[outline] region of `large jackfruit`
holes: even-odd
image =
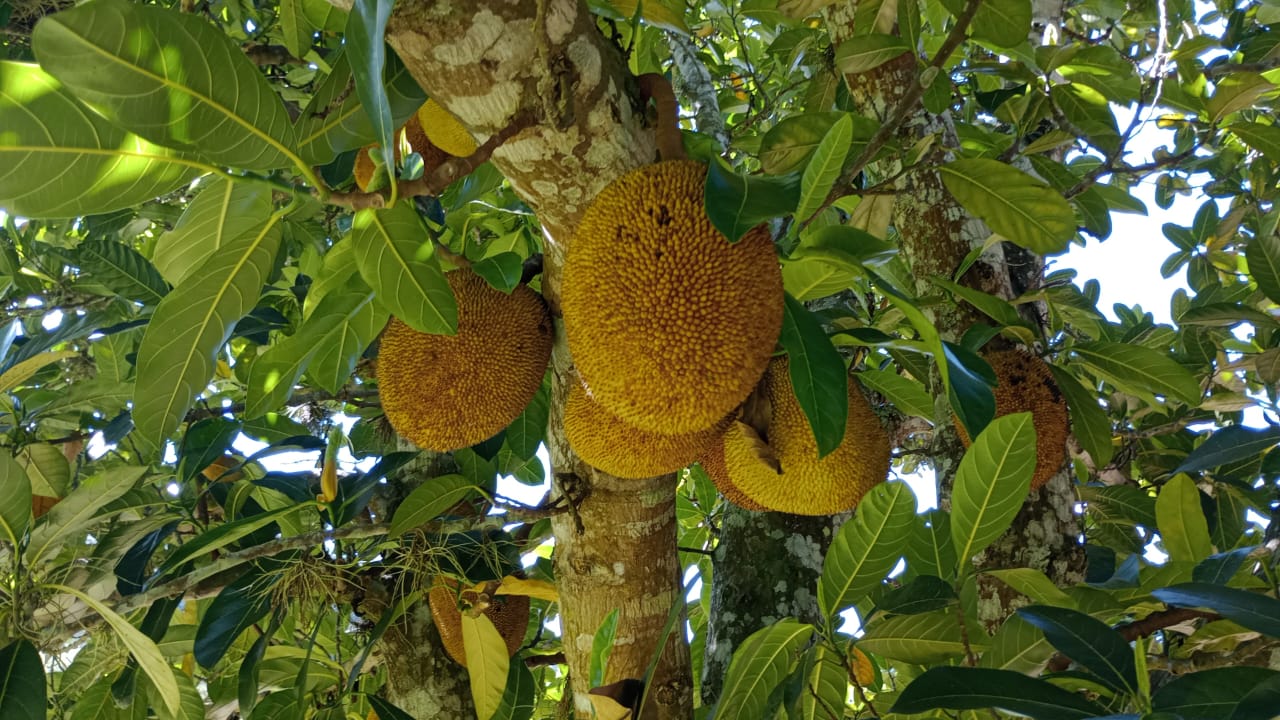
[[[760,388],[770,408],[766,431],[759,435],[752,426],[742,422],[734,423],[711,449],[703,466],[724,494],[733,500],[726,488],[735,488],[753,502],[771,510],[804,515],[827,515],[851,510],[873,486],[887,478],[891,450],[889,438],[855,381],[851,377],[848,390],[848,416],[843,443],[820,460],[816,440],[792,389],[787,358],[778,358],[770,363]]]
[[[710,222],[704,208],[705,165],[690,161],[666,161],[637,169],[610,183],[593,201],[582,218],[565,261],[561,301],[568,343],[577,367],[595,400],[616,416],[642,430],[667,434],[699,432],[715,425],[748,396],[766,366],[781,329],[783,301],[782,277],[769,233],[761,226],[732,244]]]
[[[461,611],[458,604],[460,600],[468,608],[480,607],[482,612],[493,624],[505,641],[509,657],[514,655],[522,645],[530,613],[530,600],[528,596],[512,595],[490,596],[480,594],[472,589],[459,591],[458,581],[440,576],[428,594],[428,600],[434,622],[440,634],[444,648],[453,660],[463,666],[467,666],[465,649],[461,631]]]
[[[1036,463],[1030,489],[1037,489],[1045,485],[1060,469],[1066,457],[1066,445],[1069,433],[1069,411],[1065,398],[1058,387],[1047,364],[1036,356],[1021,349],[984,352],[983,357],[992,367],[998,382],[994,390],[997,417],[1020,412],[1030,412],[1036,434]],[[955,425],[966,448],[972,442],[963,426],[957,421]]]
[[[519,416],[540,387],[550,358],[552,335],[549,313],[540,296],[524,285],[507,294],[493,288],[471,270],[460,269],[445,275],[458,303],[458,331],[454,336],[420,333],[393,317],[382,336],[376,370],[383,410],[396,431],[423,448],[442,452],[466,447],[490,438]]]
[[[709,429],[688,434],[670,435],[648,432],[631,426],[614,416],[592,399],[580,382],[573,382],[564,409],[564,426],[568,441],[577,455],[589,465],[617,477],[634,479],[652,477],[676,471],[692,463],[703,455],[725,426],[723,422]]]

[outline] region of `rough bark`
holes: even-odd
[[[984,224],[964,211],[944,187],[937,172],[919,171],[905,174],[898,180],[893,219],[903,255],[912,268],[920,294],[937,292],[928,279],[935,276],[952,277],[967,254],[991,234]],[[1029,567],[1043,571],[1061,587],[1083,580],[1084,552],[1078,540],[1081,528],[1074,510],[1076,499],[1072,482],[1064,471],[1043,489],[1033,492],[1009,531],[978,558],[978,568]],[[992,247],[958,280],[968,286],[1006,299],[1041,283],[1044,263],[1038,257],[1007,244]],[[883,121],[898,104],[908,88],[919,82],[918,58],[908,53],[867,73],[845,76],[860,113]],[[964,450],[950,425],[942,422],[935,430],[931,451],[944,508],[949,505],[950,486]],[[991,631],[1025,600],[1000,582],[980,574],[978,586],[978,614]],[[958,146],[948,115],[933,115],[919,107],[898,130],[894,140],[908,148],[926,134],[937,133],[943,147]],[[943,338],[954,341],[981,316],[972,308],[960,302],[955,307],[936,309],[931,316]],[[853,17],[856,3],[848,2],[827,10],[833,45],[854,35]],[[892,159],[867,169],[879,177],[892,177],[900,170],[899,160]],[[1056,22],[1056,14],[1048,11],[1048,1],[1038,3],[1038,22]],[[944,399],[939,399],[943,412],[950,413]]]
[[[756,513],[729,506],[722,515],[717,548],[713,557],[714,569],[701,690],[703,705],[709,705],[718,699],[733,651],[753,632],[783,618],[793,617],[816,626],[822,623],[816,593],[824,556],[831,540],[834,525],[832,517],[809,517],[777,513]]]
[[[426,602],[420,602],[411,609],[404,620],[389,627],[383,637],[380,650],[382,664],[387,667],[387,681],[382,692],[388,700],[419,720],[451,720],[475,716],[468,677],[464,669],[449,658],[443,647]]]
[[[653,134],[645,125],[621,53],[602,36],[582,0],[540,0],[444,2],[412,0],[397,3],[386,37],[421,86],[481,139],[515,123],[528,124],[494,153],[491,160],[538,216],[544,230],[546,263],[541,288],[558,320],[560,269],[571,235],[588,203],[603,186],[628,169],[655,160]],[[670,476],[644,481],[624,481],[600,475],[576,461],[564,439],[560,418],[571,361],[561,331],[553,355],[554,382],[548,444],[557,493],[578,499],[575,514],[558,517],[554,526],[564,642],[577,716],[591,717],[587,698],[591,637],[609,610],[623,608],[606,682],[626,677],[642,678],[673,603],[683,603],[675,550],[674,479]],[[691,716],[690,664],[683,632],[671,635],[652,682],[645,718],[685,718]]]

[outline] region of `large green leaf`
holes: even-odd
[[[0,533],[0,539],[10,544],[12,548],[17,548],[24,536],[32,514],[32,495],[31,484],[26,472],[11,455],[8,448],[0,449]]]
[[[1032,12],[1032,3],[1028,0],[984,0],[979,6],[971,26],[974,37],[987,41],[994,45],[1007,48],[1014,47],[1026,41],[1031,30]]]
[[[967,710],[971,709],[998,708],[1039,720],[1084,720],[1105,715],[1108,711],[1083,697],[1042,680],[1011,671],[981,668],[937,667],[929,670],[911,682],[901,694],[890,712],[907,714],[920,713],[935,709]]]
[[[956,474],[952,500],[951,532],[959,563],[966,563],[1006,531],[1027,496],[1036,459],[1036,437],[1030,413],[1016,413],[997,418],[977,437],[962,459]]]
[[[255,566],[248,572],[225,586],[211,602],[201,617],[196,633],[192,652],[196,661],[203,667],[210,668],[218,663],[244,631],[265,616],[271,607],[271,589],[279,577],[277,573],[267,572]]]
[[[965,208],[986,222],[992,230],[1014,243],[1040,254],[1053,254],[1063,251],[1076,232],[1075,214],[1069,203],[1057,192],[1033,177],[1005,163],[991,159],[975,158],[956,160],[939,168],[945,186]]]
[[[434,519],[473,493],[478,489],[469,478],[459,474],[450,474],[428,480],[413,490],[398,506],[391,521],[388,535],[393,538]]]
[[[1280,674],[1267,668],[1242,666],[1214,668],[1176,676],[1159,689],[1152,698],[1153,710],[1174,714],[1184,720],[1220,720],[1233,717],[1234,710],[1249,691],[1262,684],[1274,682]],[[1271,715],[1263,716],[1266,720],[1271,720],[1276,709],[1273,705]]]
[[[1248,122],[1232,124],[1225,129],[1235,134],[1249,146],[1260,152],[1274,163],[1280,163],[1280,127],[1261,123]]]
[[[162,146],[196,152],[213,163],[252,170],[268,170],[293,165],[309,173],[307,166],[293,154],[293,129],[284,105],[255,66],[227,35],[198,15],[119,0],[95,0],[42,19],[32,34],[33,49],[42,67],[71,90],[77,98],[113,122]]]
[[[390,314],[375,301],[362,305],[351,317],[342,320],[320,342],[320,349],[310,362],[307,372],[308,379],[333,394],[337,394],[350,377],[360,356],[370,345],[386,325]]]
[[[820,457],[825,456],[839,446],[845,435],[848,413],[848,378],[842,358],[828,339],[814,316],[798,301],[788,295],[785,299],[783,326],[779,342],[788,353],[790,379],[796,398],[812,429]]]
[[[323,80],[296,122],[298,154],[307,162],[314,165],[324,165],[336,158],[339,153],[359,148],[377,141],[376,133],[357,95],[348,91],[353,76],[348,56],[344,53],[333,63],[331,73]],[[393,125],[397,127],[407,121],[427,97],[395,54],[389,54],[386,59],[384,79]]]
[[[1088,669],[1114,690],[1132,694],[1138,691],[1137,672],[1132,648],[1122,636],[1106,624],[1086,614],[1066,608],[1035,605],[1017,609],[1020,616],[1040,629],[1053,646],[1080,665]]]
[[[868,118],[841,112],[812,112],[784,117],[767,132],[761,143],[759,154],[762,170],[771,175],[785,175],[802,169],[806,161],[826,136],[832,126],[843,117],[849,117],[852,122],[853,135],[848,154],[861,153],[878,128],[878,123]]]
[[[89,238],[76,247],[76,260],[82,270],[90,275],[93,280],[102,284],[127,299],[153,305],[160,301],[169,289],[162,276],[146,258],[126,244],[101,238]]]
[[[1177,473],[1203,471],[1225,465],[1258,457],[1276,447],[1280,442],[1280,428],[1270,427],[1260,429],[1235,425],[1220,428],[1188,455],[1173,472]]]
[[[351,240],[359,271],[376,295],[379,302],[410,327],[421,332],[440,334],[451,334],[457,331],[457,303],[435,255],[433,245],[411,203],[405,202],[384,210],[361,210],[354,219]]]
[[[1247,628],[1280,639],[1280,600],[1256,593],[1204,583],[1184,583],[1152,591],[1152,595],[1166,604],[1190,607],[1206,607]]]
[[[387,47],[384,41],[384,34],[393,4],[392,0],[354,0],[348,16],[344,36],[356,92],[364,113],[370,121],[378,145],[388,152],[393,146],[395,129],[386,89],[383,83],[383,73],[386,65]]]
[[[179,285],[202,265],[214,252],[253,230],[270,222],[272,212],[271,191],[266,186],[219,177],[209,182],[202,182],[200,191],[186,208],[174,227],[160,236],[156,244],[153,260],[155,267],[170,284]]]
[[[834,63],[837,70],[845,74],[855,74],[869,71],[911,50],[904,40],[897,36],[880,33],[870,33],[857,35],[841,43],[835,53]]]
[[[953,609],[949,608],[932,612],[912,615],[898,615],[875,620],[867,624],[863,638],[858,643],[860,648],[881,656],[907,663],[925,665],[945,662],[965,654],[966,649],[957,614]],[[977,637],[970,636],[970,648],[979,653],[982,647]]]
[[[1156,519],[1164,548],[1174,562],[1199,562],[1213,553],[1208,523],[1201,506],[1199,490],[1189,476],[1180,473],[1174,476],[1164,485],[1156,499],[1155,506]]]
[[[46,700],[47,694],[44,666],[39,653],[29,641],[20,639],[12,642],[0,650],[0,716],[8,720],[45,720],[47,716]]]
[[[1264,232],[1256,235],[1248,240],[1245,252],[1250,274],[1258,285],[1259,289],[1273,302],[1280,302],[1280,234],[1273,232],[1268,233]]]
[[[753,633],[735,650],[728,669],[716,714],[720,718],[763,718],[770,695],[795,667],[813,632],[812,626],[788,618]]]
[[[894,481],[879,484],[870,490],[859,504],[855,516],[844,524],[837,533],[825,557],[818,590],[819,605],[825,615],[832,616],[849,606],[860,601],[881,584],[900,559],[907,539],[913,531],[917,499],[905,482]]]
[[[1199,383],[1192,374],[1167,355],[1139,345],[1110,342],[1093,342],[1074,346],[1072,351],[1084,365],[1103,379],[1114,384],[1119,389],[1141,395],[1159,394],[1193,406],[1199,404],[1201,393]]]
[[[536,707],[535,691],[536,682],[532,674],[524,662],[511,662],[504,694],[501,702],[492,716],[492,720],[530,720]]]
[[[153,641],[136,628],[126,619],[94,597],[77,589],[62,585],[50,585],[50,589],[76,597],[101,617],[132,656],[154,687],[161,702],[161,707],[173,717],[181,713],[181,694],[169,665]]]
[[[731,242],[736,242],[751,229],[764,222],[792,212],[798,203],[800,183],[796,175],[772,176],[745,176],[736,174],[719,159],[709,165],[705,186],[705,205],[709,221]]]
[[[1105,467],[1110,461],[1114,452],[1111,423],[1105,412],[1098,404],[1096,394],[1082,386],[1067,370],[1053,365],[1048,365],[1058,387],[1067,401],[1071,416],[1073,433],[1090,456],[1097,468]]]
[[[992,638],[990,647],[981,657],[979,663],[980,667],[1015,671],[1024,674],[1038,673],[1053,654],[1054,650],[1041,631],[1014,613],[1008,618]]]
[[[806,666],[807,670],[804,677],[804,688],[797,701],[795,711],[790,717],[800,720],[829,720],[845,706],[849,683],[847,671],[840,653],[825,643],[819,643],[809,650]]]
[[[801,190],[795,214],[797,220],[806,220],[821,208],[839,176],[853,139],[853,125],[851,116],[845,114],[834,123],[820,142],[806,166],[801,179]]]
[[[168,192],[215,168],[189,155],[155,145],[122,130],[85,108],[59,82],[35,65],[0,60],[0,156],[0,206],[11,213],[25,217],[56,218],[102,213],[133,206]]]
[[[235,324],[253,308],[273,267],[281,238],[279,223],[273,222],[218,249],[193,276],[173,290],[158,306],[144,336],[138,352],[133,415],[136,428],[134,437],[147,449],[159,449],[174,431],[212,376],[217,354],[230,337]]]
[[[220,524],[204,532],[183,544],[160,563],[154,573],[155,582],[162,581],[179,572],[183,565],[196,558],[217,551],[298,510],[300,506],[288,505]]]
[[[915,527],[904,548],[909,576],[934,575],[945,579],[954,577],[957,564],[955,545],[952,541],[950,515],[943,510],[934,509],[917,516],[915,522]]]
[[[916,416],[931,421],[935,418],[933,399],[923,384],[918,381],[902,376],[895,372],[868,368],[857,373],[858,380],[867,387],[885,396],[896,409],[906,414]]]
[[[102,509],[131,490],[147,472],[147,467],[121,465],[85,479],[36,523],[26,550],[26,563],[33,564],[45,557],[47,551],[51,553],[95,523],[105,519],[99,515]]]

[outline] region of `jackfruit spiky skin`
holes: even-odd
[[[676,471],[696,461],[723,430],[724,422],[706,430],[682,435],[666,435],[637,429],[614,416],[592,399],[580,382],[573,382],[564,409],[564,427],[569,443],[577,455],[589,465],[616,477],[634,479],[653,477]]]
[[[457,602],[459,597],[457,581],[447,578],[437,578],[437,584],[429,591],[428,598],[433,620],[441,636],[443,646],[451,658],[463,667],[467,666],[465,649],[461,631],[461,614]],[[513,656],[521,647],[528,622],[531,602],[527,596],[501,595],[487,599],[488,607],[482,612],[494,625],[506,643],[508,655]],[[460,598],[467,604],[474,605],[479,599],[475,591],[463,590]]]
[[[780,269],[769,233],[763,226],[751,231],[737,243],[730,243],[710,222],[704,208],[705,165],[690,161],[666,161],[637,169],[611,182],[593,201],[581,220],[564,264],[561,301],[568,343],[579,372],[596,401],[617,417],[642,430],[667,434],[699,432],[715,425],[748,396],[766,367],[781,329],[784,294]]]
[[[742,492],[732,481],[725,463],[725,456],[721,439],[717,438],[708,451],[700,460],[704,470],[717,489],[728,501],[746,510],[757,512],[767,512],[768,508],[756,502]]]
[[[436,101],[428,99],[418,111],[416,117],[432,143],[448,154],[457,157],[467,157],[474,153],[478,146],[474,139],[454,116]]]
[[[472,271],[461,269],[445,274],[458,304],[458,332],[453,336],[419,333],[394,317],[382,335],[376,371],[384,413],[397,432],[423,448],[444,452],[470,446],[492,437],[522,413],[541,385],[551,355],[552,331],[549,313],[540,296],[524,285],[507,295],[493,288]]]
[[[733,423],[710,452],[710,461],[704,465],[708,472],[724,473],[716,485],[730,484],[756,503],[771,510],[803,515],[828,515],[851,510],[873,486],[885,480],[889,468],[891,449],[888,436],[863,395],[857,382],[850,377],[848,392],[849,407],[844,439],[840,445],[825,457],[819,458],[816,440],[792,389],[787,358],[778,358],[771,362],[762,382],[762,390],[770,403],[771,415],[764,437],[756,436],[753,429],[744,423]]]
[[[993,391],[996,405],[995,417],[1021,412],[1030,412],[1036,434],[1036,462],[1030,489],[1040,489],[1058,472],[1066,458],[1066,446],[1070,429],[1068,406],[1046,363],[1038,357],[1021,349],[985,352],[982,356],[992,367],[998,382]],[[965,447],[969,447],[971,440],[962,425],[956,420],[955,425]]]

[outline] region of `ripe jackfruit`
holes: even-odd
[[[580,382],[574,382],[564,407],[564,426],[568,441],[577,455],[591,466],[617,477],[634,479],[652,477],[676,471],[696,461],[723,430],[724,422],[704,431],[678,435],[667,435],[640,430],[615,417],[591,398]]]
[[[465,649],[461,631],[461,612],[458,606],[459,597],[468,608],[482,607],[482,612],[493,624],[506,643],[509,657],[514,655],[522,645],[530,613],[530,597],[518,595],[484,596],[470,589],[458,592],[459,583],[451,578],[437,578],[437,584],[429,591],[428,598],[433,620],[441,636],[443,646],[453,660],[463,666],[467,666]]]
[[[539,294],[522,285],[507,295],[493,288],[471,270],[459,269],[445,275],[458,303],[458,332],[452,336],[420,333],[393,317],[382,336],[376,371],[384,413],[397,432],[423,448],[447,452],[475,444],[495,435],[518,416],[538,391],[550,358],[552,335],[549,313]]]
[[[767,228],[758,227],[734,244],[713,227],[704,210],[705,165],[690,161],[665,161],[634,170],[611,183],[596,197],[583,216],[565,260],[561,301],[568,343],[578,369],[596,401],[625,422],[652,433],[679,434],[702,431],[715,425],[748,396],[767,365],[781,328],[783,301],[781,272]]]
[[[1047,364],[1036,356],[1021,350],[1006,350],[983,353],[983,357],[992,367],[999,383],[994,389],[996,417],[1021,412],[1031,412],[1036,436],[1036,463],[1030,489],[1037,489],[1045,485],[1060,469],[1066,457],[1066,445],[1069,433],[1069,413],[1065,398],[1058,387]],[[963,426],[957,421],[955,425],[966,449],[972,442]]]
[[[416,118],[432,143],[448,154],[457,157],[467,157],[474,153],[478,146],[474,139],[456,118],[434,100],[428,99],[417,112]]]
[[[819,460],[816,439],[791,387],[788,359],[778,358],[771,362],[762,382],[762,391],[770,406],[768,426],[762,437],[747,423],[735,422],[711,449],[704,466],[719,486],[732,485],[753,501],[771,510],[804,515],[827,515],[851,510],[874,485],[885,480],[889,467],[891,449],[888,436],[863,395],[856,380],[850,379],[848,391],[849,408],[844,439],[834,451]]]

